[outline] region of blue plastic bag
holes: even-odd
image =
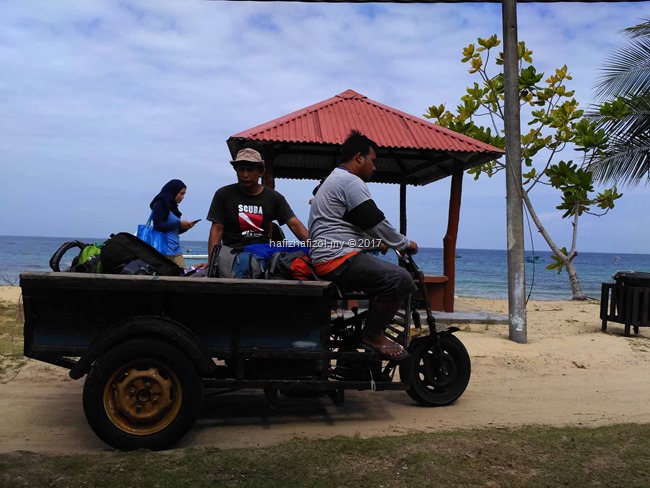
[[[151,214],[146,223],[138,225],[136,236],[153,247],[158,251],[164,255],[167,251],[167,238],[166,233],[158,231],[153,227]]]

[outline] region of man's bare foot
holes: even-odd
[[[409,354],[402,346],[391,340],[382,334],[381,336],[373,337],[363,337],[361,341],[361,347],[367,350],[376,352],[386,359],[391,360],[396,360],[396,361],[408,358]]]

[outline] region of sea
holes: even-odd
[[[457,249],[455,292],[457,296],[491,298],[508,298],[507,253],[503,250]],[[19,285],[20,272],[51,271],[49,264],[51,256],[66,242],[76,239],[85,243],[101,243],[106,239],[76,237],[70,238],[46,237],[0,236],[0,285]],[[624,254],[580,252],[575,261],[582,290],[589,298],[600,299],[601,283],[613,281],[612,277],[619,271],[650,272],[650,254]],[[526,297],[535,300],[558,300],[571,299],[572,295],[567,273],[545,269],[551,262],[551,251],[537,250],[525,253]],[[413,260],[425,274],[439,275],[443,273],[443,250],[439,248],[421,248]],[[182,243],[186,255],[204,255],[196,259],[187,259],[188,264],[206,261],[207,241],[193,241],[187,240]],[[71,250],[62,258],[61,269],[70,264],[78,250]],[[383,258],[396,261],[395,255],[390,252]]]

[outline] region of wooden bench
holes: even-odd
[[[444,311],[444,305],[443,300],[444,298],[444,289],[445,285],[448,281],[448,276],[425,276],[425,286],[428,293],[431,310],[436,311]],[[360,304],[360,300],[355,297],[348,296],[344,301],[343,308],[349,310],[353,307],[358,307]],[[422,299],[421,295],[418,293],[417,297]],[[368,306],[365,302],[361,305]]]
[[[445,285],[448,281],[448,276],[434,276],[430,275],[424,277],[424,281],[427,291],[431,310],[436,311],[444,311],[444,295]]]

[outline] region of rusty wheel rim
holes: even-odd
[[[115,370],[105,385],[103,397],[104,407],[110,421],[118,428],[127,433],[135,435],[151,435],[162,431],[172,423],[180,411],[183,397],[181,384],[178,378],[174,373],[153,365],[139,366],[134,363]]]

